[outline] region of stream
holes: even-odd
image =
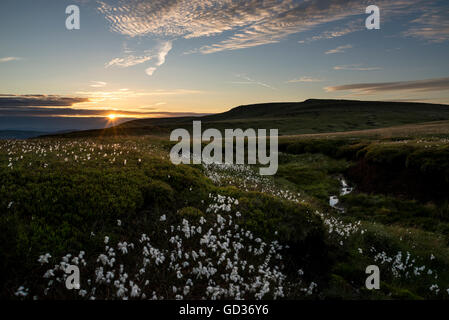
[[[338,197],[343,196],[349,194],[353,191],[353,188],[349,186],[344,177],[340,177],[338,178],[339,180],[341,185],[340,192],[339,196],[330,196],[329,201],[329,205],[334,208],[341,212],[345,212],[345,209],[339,205],[340,201]]]

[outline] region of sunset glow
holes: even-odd
[[[43,125],[42,118],[68,122],[63,127],[57,126],[57,130],[103,127],[103,119],[113,122],[135,119],[198,116],[223,112],[237,106],[265,102],[300,102],[312,98],[427,102],[449,104],[448,50],[449,40],[445,15],[448,11],[448,2],[443,0],[377,1],[381,14],[379,29],[367,29],[365,21],[369,16],[359,1],[310,0],[248,1],[233,0],[193,1],[140,0],[130,1],[107,0],[99,1],[75,1],[82,16],[79,28],[68,30],[64,23],[69,16],[64,9],[48,0],[40,19],[39,29],[34,27],[35,13],[43,6],[34,1],[24,12],[19,1],[3,1],[0,22],[2,49],[0,53],[0,129],[24,128],[47,132],[48,124]],[[29,21],[25,27],[17,21]],[[50,33],[55,41],[46,41]],[[74,44],[78,54],[73,54]]]

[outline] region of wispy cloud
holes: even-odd
[[[383,68],[377,67],[365,67],[361,65],[357,64],[355,65],[342,65],[336,66],[332,69],[336,70],[355,71],[375,71],[380,70]]]
[[[42,94],[24,95],[0,94],[0,116],[11,117],[106,117],[111,114],[115,114],[119,117],[133,117],[137,118],[148,117],[165,117],[194,116],[207,115],[202,113],[188,112],[173,112],[158,109],[167,103],[159,102],[139,108],[117,109],[93,107],[88,107],[83,103],[88,103],[95,102],[95,98],[102,97],[116,97],[117,94],[123,94],[129,96],[149,96],[185,94],[190,94],[199,93],[196,91],[179,89],[171,91],[157,90],[153,92],[135,92],[127,90],[120,90],[116,92],[81,92],[80,95],[86,95],[90,97],[70,97],[55,95],[46,95]]]
[[[146,74],[150,76],[152,76],[157,69],[157,67],[161,66],[165,63],[167,55],[171,51],[172,47],[172,42],[170,41],[166,41],[161,43],[157,49],[156,58],[157,58],[156,67],[150,67],[145,70]]]
[[[75,104],[80,103],[88,102],[90,99],[83,97],[68,97],[56,95],[16,95],[0,94],[0,108],[9,107],[24,107],[33,106],[37,107],[42,106],[71,106]]]
[[[125,68],[134,66],[148,61],[152,59],[152,55],[145,55],[139,56],[130,55],[120,58],[115,58],[108,62],[105,66],[106,68],[114,66]]]
[[[304,76],[302,77],[297,79],[293,79],[286,82],[288,83],[292,83],[307,82],[320,82],[324,81],[324,80],[316,78]]]
[[[157,56],[158,56],[158,61],[155,65],[160,66],[164,64],[166,59],[167,54],[171,51],[172,47],[172,43],[171,41],[167,41],[163,43],[162,44],[159,49]]]
[[[329,54],[342,53],[346,51],[346,49],[349,49],[353,47],[352,45],[341,45],[343,46],[338,46],[337,48],[326,51],[325,54]]]
[[[165,105],[168,103],[164,102],[159,102],[149,105],[142,106],[137,109],[147,110],[151,110],[149,109],[153,110],[156,108],[154,107],[159,107],[163,105]]]
[[[0,63],[4,63],[14,61],[24,60],[22,58],[18,57],[2,57],[4,58],[0,58]]]
[[[448,19],[449,5],[445,3],[444,5],[423,7],[421,10],[423,11],[421,15],[417,18],[411,21],[412,26],[408,30],[403,33],[404,35],[427,40],[431,42],[443,42],[449,40],[449,21]]]
[[[121,90],[107,91],[79,91],[75,94],[89,97],[90,101],[97,102],[107,100],[116,100],[132,98],[140,97],[153,96],[161,96],[180,95],[184,95],[199,94],[203,91],[185,89],[165,90],[143,91],[135,91],[127,89],[119,89]]]
[[[91,81],[91,82],[90,86],[94,88],[101,88],[106,86],[107,84],[106,82],[98,81]]]
[[[233,84],[252,85],[256,85],[275,90],[275,88],[270,85],[265,83],[251,78],[245,75],[236,75],[236,77],[241,79],[245,81],[234,81],[230,82]]]
[[[111,114],[121,117],[141,118],[148,117],[174,117],[197,116],[207,115],[207,114],[191,112],[180,112],[158,111],[134,111],[115,109],[94,109],[72,108],[34,107],[12,107],[10,108],[0,108],[0,116],[15,117],[107,117]]]
[[[359,16],[364,14],[360,0],[312,0],[308,1],[290,0],[178,0],[155,0],[151,1],[135,0],[104,0],[99,2],[98,10],[103,14],[110,23],[111,30],[132,37],[148,35],[173,39],[182,38],[188,39],[221,35],[225,35],[226,39],[203,46],[190,52],[200,52],[206,54],[227,50],[233,50],[258,46],[278,42],[293,34],[310,30],[321,25]],[[376,5],[382,7],[385,12],[401,12],[406,8],[411,7],[421,0],[377,0]],[[352,29],[340,32],[350,33]]]
[[[320,40],[324,40],[342,37],[351,33],[359,31],[366,30],[363,24],[363,19],[351,19],[345,26],[341,27],[332,28],[331,30],[327,30],[316,35],[311,37],[309,37],[304,40],[300,40],[299,43],[307,43]]]
[[[150,67],[145,70],[145,71],[147,75],[152,76],[157,69],[156,67]]]
[[[362,83],[352,84],[337,86],[326,87],[325,90],[329,92],[340,91],[349,91],[358,93],[363,94],[370,94],[382,92],[397,91],[401,91],[405,90],[417,92],[421,92],[440,91],[449,90],[449,77],[444,78],[438,78],[422,80],[410,81],[389,82],[379,83]]]
[[[131,50],[126,46],[124,50],[126,55],[120,58],[115,58],[110,61],[106,64],[106,68],[114,66],[126,68],[126,67],[130,67],[148,62],[148,61],[156,59],[155,67],[150,67],[145,70],[146,74],[151,76],[156,71],[158,67],[162,66],[165,62],[168,54],[172,48],[172,41],[163,41],[155,49],[149,50],[145,50],[141,55],[135,55],[135,51]]]

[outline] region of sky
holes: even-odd
[[[97,128],[136,118],[202,115],[226,111],[236,106],[255,103],[289,101],[303,101],[310,98],[431,102],[449,104],[449,2],[421,0],[366,1],[362,0],[146,0],[1,0],[0,5],[0,130],[11,129],[48,131]],[[77,4],[80,11],[80,29],[66,29],[66,7]],[[380,8],[380,29],[367,30],[365,22],[369,15],[365,11],[370,4]]]

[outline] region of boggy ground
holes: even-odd
[[[1,297],[9,299],[272,299],[449,299],[448,202],[443,193],[433,198],[419,199],[415,194],[365,186],[360,164],[407,170],[411,168],[428,177],[439,177],[438,184],[448,182],[447,136],[432,135],[420,138],[382,139],[355,137],[340,139],[291,138],[281,142],[280,167],[276,177],[261,177],[253,167],[230,165],[173,166],[168,159],[169,143],[157,137],[57,138],[0,141],[0,253]],[[81,274],[81,289],[69,291],[65,287],[65,269],[68,264],[78,264]],[[365,288],[366,266],[377,264],[381,271],[381,290],[370,291]],[[347,176],[355,191],[341,197],[341,176]],[[344,211],[329,207],[329,196],[337,196]]]

